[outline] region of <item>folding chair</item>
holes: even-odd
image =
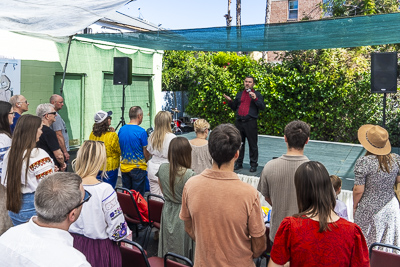
[[[150,193],[147,197],[148,209],[148,210],[150,225],[153,229],[153,227],[160,229],[161,218],[162,210],[165,200],[162,196]],[[157,198],[161,200],[163,201],[161,202],[151,198]]]
[[[393,253],[375,249],[372,248],[377,247],[382,247],[392,249],[392,251],[397,251],[400,253],[400,247],[398,247],[386,244],[376,242],[371,245],[369,249],[370,262],[370,266],[373,267],[396,267],[400,266],[400,254],[398,254]]]
[[[270,229],[270,227],[266,227],[265,236],[266,234],[266,243],[267,247],[266,249],[258,259],[257,257],[256,263],[256,267],[260,267],[261,266],[261,262],[263,258],[266,258],[266,265],[267,267],[270,257],[270,253],[272,249],[271,241],[269,237]]]
[[[141,246],[137,243],[133,241],[131,241],[127,239],[122,239],[124,240],[119,241],[119,246],[122,258],[122,267],[128,267],[133,266],[133,264],[138,267],[151,267],[148,261],[148,259],[146,253]],[[127,244],[131,245],[132,247],[131,249]]]
[[[144,250],[147,248],[148,239],[148,235],[147,231],[151,230],[149,223],[143,221],[141,216],[136,202],[130,190],[125,188],[119,187],[115,188],[117,195],[118,200],[122,210],[124,214],[125,220],[129,223],[135,225],[136,238],[139,234],[139,225],[144,228],[140,230],[145,230],[145,235],[143,243]]]
[[[171,252],[168,252],[164,257],[164,267],[184,267],[188,266],[192,267],[193,265],[192,261],[185,257]],[[186,263],[184,264],[180,263],[175,260],[178,259],[184,262]]]

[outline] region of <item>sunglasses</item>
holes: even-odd
[[[50,113],[46,113],[49,114],[56,115],[58,113],[56,112],[48,112]]]
[[[66,214],[68,214],[75,209],[79,208],[82,205],[86,202],[89,201],[89,200],[91,197],[92,196],[91,193],[85,190],[83,191],[85,191],[85,195],[83,201],[73,208]]]
[[[10,112],[7,114],[12,115],[13,115],[14,117],[15,113],[16,112]]]

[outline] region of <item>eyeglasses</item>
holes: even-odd
[[[56,112],[50,112],[45,114],[50,114],[55,115],[58,113]]]
[[[91,197],[92,196],[91,193],[85,190],[83,191],[85,191],[85,195],[83,201],[72,209],[66,214],[68,214],[75,209],[78,208],[86,202],[89,201],[89,200]]]
[[[18,103],[23,103],[28,104],[28,101],[26,100],[24,101],[18,101]]]
[[[15,112],[10,112],[7,114],[15,116]]]

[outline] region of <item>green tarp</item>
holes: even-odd
[[[122,33],[82,34],[76,36],[97,40],[161,50],[211,51],[283,51],[330,48],[351,47],[400,43],[400,13],[330,19],[289,23],[252,25],[237,27],[225,27],[179,30],[148,32]]]

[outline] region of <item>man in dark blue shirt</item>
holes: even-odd
[[[11,97],[9,101],[12,106],[15,113],[14,120],[13,118],[13,123],[11,126],[11,132],[13,132],[17,122],[20,117],[24,112],[28,111],[29,107],[29,103],[26,98],[22,95],[15,95]]]

